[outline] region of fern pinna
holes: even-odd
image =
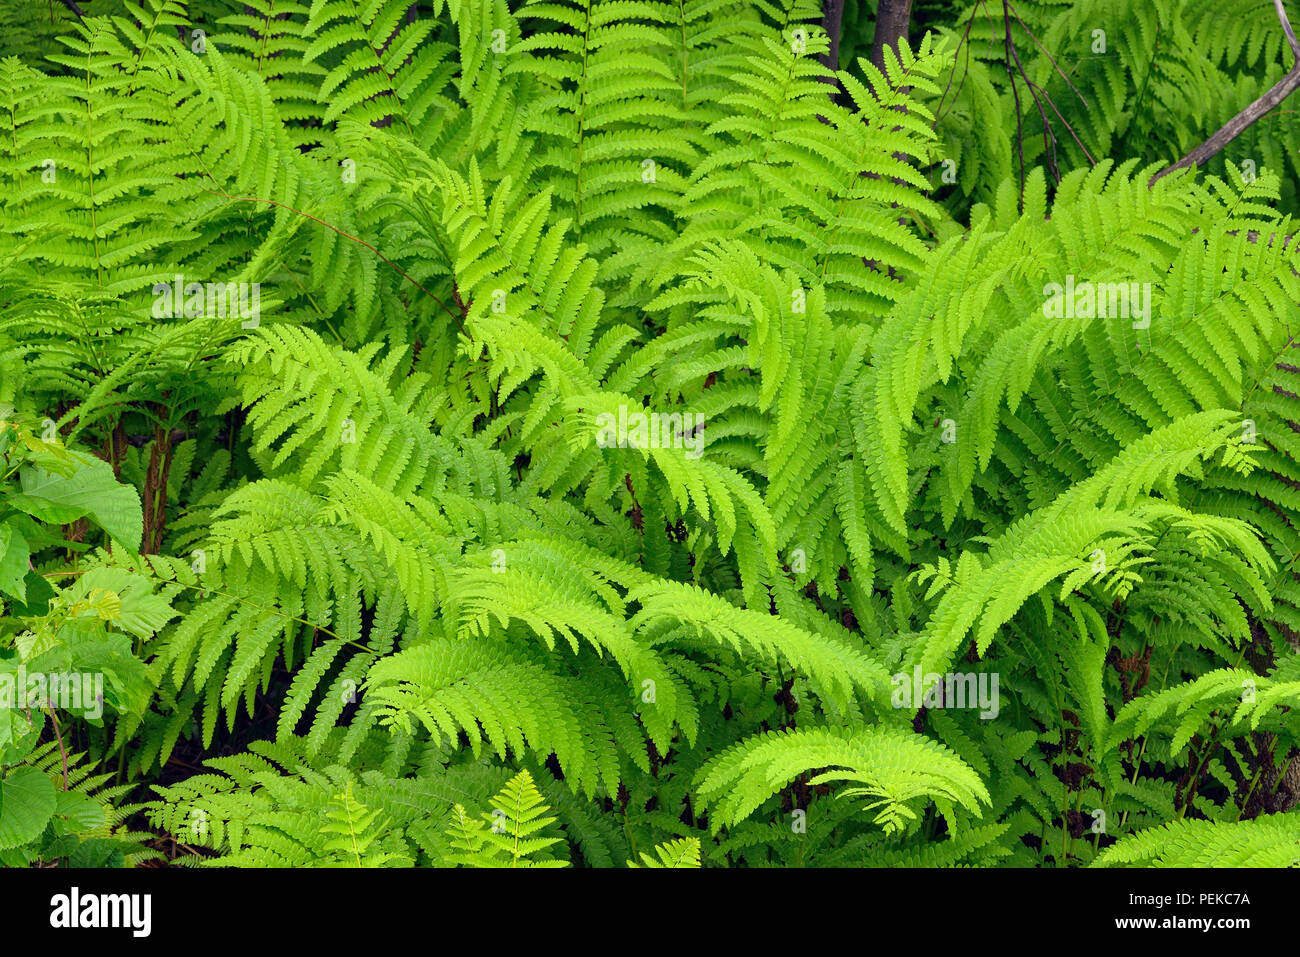
[[[1079,138],[1016,139],[1015,81],[996,72],[1004,38],[962,3],[884,56],[831,65],[819,6],[802,0],[636,2],[107,0],[8,36],[0,68],[0,675],[42,661],[110,660],[117,683],[100,720],[0,722],[0,858],[135,861],[151,856],[143,829],[173,837],[181,864],[207,866],[1007,866],[1296,864],[1300,605],[1294,321],[1300,296],[1282,125],[1203,172],[1151,177],[1204,131],[1205,120],[1173,95],[1186,81],[1207,102],[1248,86],[1247,67],[1287,65],[1283,44],[1235,33],[1206,44],[1207,16],[1197,4],[1022,4],[1015,28],[1035,87],[1066,103],[1052,53],[1068,56],[1091,7],[1139,49],[1088,66],[1074,85],[1095,110],[1059,114]],[[74,793],[84,843],[53,839]]]

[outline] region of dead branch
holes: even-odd
[[[1154,175],[1149,182],[1149,186],[1168,174],[1194,166],[1201,167],[1250,126],[1278,105],[1300,86],[1300,46],[1285,11],[1281,0],[1273,0],[1276,12],[1291,48],[1295,59],[1290,70],[1277,84],[1235,116],[1208,139],[1177,162]]]

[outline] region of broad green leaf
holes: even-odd
[[[24,602],[26,601],[25,579],[29,569],[30,550],[26,541],[11,523],[0,524],[0,592],[11,595]]]
[[[7,497],[8,504],[43,521],[62,524],[87,516],[119,542],[133,549],[138,548],[142,537],[143,514],[139,497],[134,489],[118,482],[108,464],[91,456],[83,456],[76,472],[67,476],[57,475],[37,467],[25,467],[20,474],[22,492]]]
[[[57,807],[57,793],[53,783],[47,775],[35,768],[21,767],[0,781],[0,849],[10,849],[30,842],[41,834]]]

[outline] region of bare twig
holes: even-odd
[[[1281,0],[1273,0],[1276,12],[1295,58],[1290,70],[1277,84],[1235,116],[1207,140],[1178,161],[1153,176],[1148,185],[1152,185],[1161,178],[1176,171],[1194,166],[1202,166],[1245,130],[1284,100],[1300,86],[1300,45],[1290,24]]]
[[[948,95],[952,88],[952,84],[957,72],[957,60],[964,48],[966,55],[966,69],[962,74],[962,81],[954,98],[954,102],[960,94],[969,71],[970,49],[968,39],[975,20],[975,12],[973,8],[965,29],[959,41],[957,49],[954,54],[953,69],[949,76],[944,92],[935,111],[936,118],[933,126],[937,127],[938,123],[943,117],[943,107]]]
[[[1044,55],[1055,70],[1078,97],[1083,104],[1085,109],[1090,109],[1088,102],[1069,77],[1060,67],[1055,59],[1020,17],[1013,4],[1008,4],[1009,9],[1027,35]]]
[[[1300,63],[1300,45],[1287,17],[1281,0],[1274,0],[1275,8],[1284,31],[1296,60]]]
[[[1008,7],[1008,0],[1003,0],[1003,10],[1006,23],[1005,42],[1008,53],[1014,60],[1017,69],[1033,97],[1043,125],[1044,155],[1048,170],[1054,181],[1059,183],[1061,179],[1056,159],[1056,139],[1051,127],[1050,121],[1039,97],[1039,88],[1029,79],[1013,43],[1010,21],[1011,14]]]
[[[1019,177],[1018,210],[1023,212],[1025,177],[1023,142],[1023,128],[1021,112],[1021,103],[1012,63],[1012,58],[1014,49],[1012,37],[1010,18],[1004,15],[1004,39],[1006,67],[1014,101],[1017,127],[1017,152],[1019,163]]]
[[[61,3],[76,15],[80,19],[84,20],[86,15],[84,11],[72,0],[61,0]]]

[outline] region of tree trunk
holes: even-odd
[[[844,4],[844,0],[823,0],[822,7],[822,26],[830,39],[829,51],[820,57],[821,62],[831,70],[839,70],[839,51],[842,28],[842,19]]]
[[[912,0],[879,0],[871,58],[871,62],[880,70],[885,71],[884,50],[887,44],[897,56],[898,41],[907,39],[909,30],[912,7]]]

